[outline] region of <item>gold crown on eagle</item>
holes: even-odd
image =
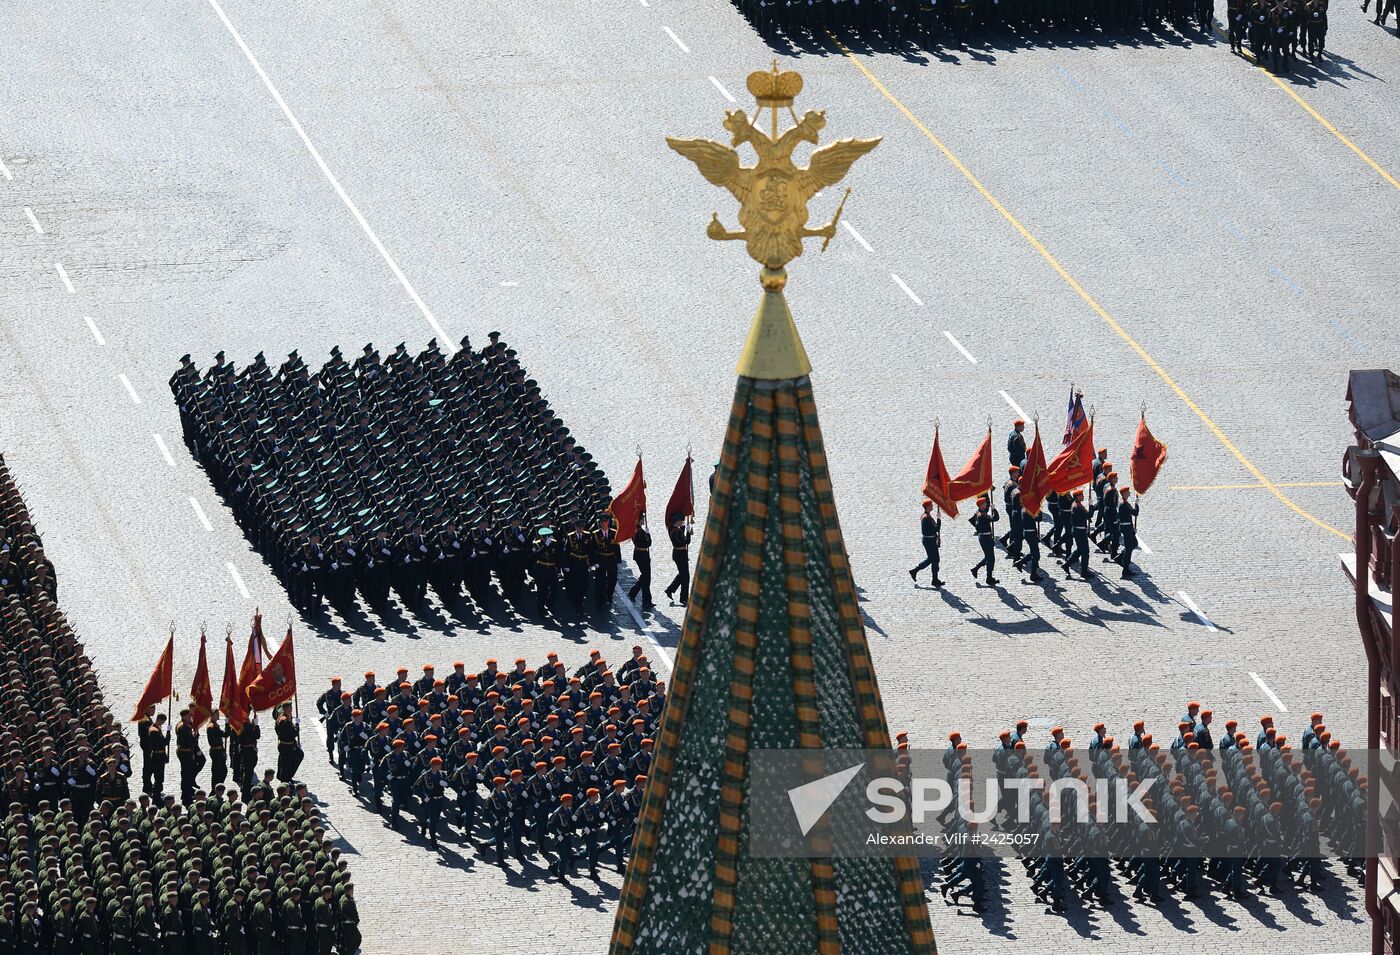
[[[775,60],[770,71],[755,71],[747,77],[747,89],[756,99],[760,107],[789,107],[803,87],[802,77],[796,72],[792,71],[779,72]]]

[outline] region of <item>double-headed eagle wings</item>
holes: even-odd
[[[730,191],[741,204],[745,202],[751,188],[756,167],[745,167],[741,165],[738,153],[735,149],[709,139],[681,139],[668,137],[667,142],[670,147],[693,162],[707,181]],[[806,168],[795,167],[787,157],[785,161],[795,173],[794,182],[802,199],[808,199],[824,188],[841,180],[856,160],[874,148],[881,140],[876,139],[846,139],[835,142],[814,151]],[[765,144],[771,149],[771,141],[764,135],[755,145],[763,162]]]

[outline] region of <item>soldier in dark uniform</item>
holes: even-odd
[[[332,955],[338,939],[338,914],[334,901],[334,887],[328,884],[321,887],[320,897],[316,899],[313,908],[313,918],[316,955]]]
[[[610,607],[617,583],[618,567],[621,557],[616,532],[610,515],[605,514],[600,518],[598,530],[594,532],[594,559],[595,563],[594,594],[597,608],[602,611]]]
[[[385,760],[384,766],[391,794],[390,819],[391,826],[397,827],[403,808],[410,803],[412,785],[415,778],[415,765],[412,757],[407,751],[407,741],[401,738],[393,740],[391,753]]]
[[[453,786],[457,793],[457,804],[459,820],[464,836],[475,842],[475,822],[480,800],[480,788],[484,781],[477,764],[480,756],[474,752],[468,752],[463,755],[463,761],[453,774]]]
[[[283,952],[299,955],[306,951],[307,926],[302,906],[303,891],[300,885],[294,884],[290,888],[289,897],[280,905],[280,916],[277,923],[278,933]]]
[[[215,710],[210,714],[208,724],[205,730],[206,740],[209,748],[210,772],[210,790],[223,785],[228,775],[227,742],[228,734],[219,721],[219,711]]]
[[[284,705],[282,715],[276,720],[276,733],[278,741],[278,753],[277,780],[286,783],[292,782],[304,756],[300,740],[300,729],[288,711],[288,707]]]
[[[562,881],[567,881],[572,873],[573,865],[573,842],[575,827],[573,806],[574,797],[571,792],[563,792],[558,796],[559,804],[551,813],[549,819],[549,827],[552,851],[555,857],[550,866],[550,872]]]
[[[992,508],[987,497],[984,495],[978,498],[978,509],[969,519],[983,553],[983,558],[972,569],[972,575],[976,578],[979,571],[985,566],[987,573],[987,583],[995,586],[998,582],[994,576],[995,558],[995,534],[994,525],[1000,518],[999,512]]]
[[[1028,570],[1030,583],[1039,583],[1043,578],[1039,568],[1040,558],[1040,533],[1039,528],[1040,520],[1039,515],[1034,515],[1027,511],[1023,511],[1022,520],[1022,530],[1025,547],[1024,556],[1015,562],[1018,567],[1023,566]]]
[[[1136,574],[1131,565],[1133,552],[1137,547],[1136,521],[1139,511],[1139,505],[1130,499],[1130,488],[1125,487],[1120,490],[1121,500],[1118,506],[1118,519],[1120,543],[1120,554],[1117,562],[1122,565],[1122,578],[1128,578]]]
[[[1001,543],[1006,547],[1008,557],[1017,558],[1021,556],[1023,548],[1025,512],[1022,506],[1019,485],[1021,471],[1018,465],[1011,465],[1008,469],[1009,476],[1003,487],[1003,499],[1007,510],[1008,530],[1001,539]]]
[[[1019,469],[1024,467],[1027,455],[1027,448],[1024,434],[1025,420],[1017,418],[1013,423],[1013,428],[1007,438],[1007,449],[1009,464],[1015,466]]]
[[[339,902],[338,914],[339,930],[339,955],[355,955],[361,944],[358,909],[354,899],[354,883],[347,883]]]
[[[689,560],[689,545],[693,536],[685,515],[677,514],[672,519],[668,532],[672,548],[672,555],[677,571],[676,575],[665,591],[667,597],[671,598],[674,593],[678,593],[678,603],[683,606],[687,605],[690,579]]]
[[[560,548],[552,528],[548,526],[539,527],[533,546],[533,570],[532,575],[535,582],[537,599],[543,615],[552,615],[559,572]]]
[[[1073,494],[1073,503],[1069,510],[1070,531],[1073,542],[1073,550],[1061,564],[1068,572],[1078,563],[1080,576],[1087,581],[1089,577],[1089,525],[1090,517],[1088,508],[1084,505],[1084,491],[1076,490]]]
[[[340,728],[340,750],[345,754],[342,769],[343,774],[348,777],[349,786],[351,791],[358,794],[369,756],[368,747],[372,734],[369,725],[363,720],[363,709],[354,709],[351,713],[351,720]]]
[[[258,955],[269,952],[293,951],[289,945],[284,949],[279,947],[281,936],[278,913],[272,888],[262,888],[260,900],[254,905],[251,922],[251,931],[256,940]]]
[[[439,756],[432,756],[429,761],[429,769],[420,775],[415,784],[420,800],[420,832],[428,837],[431,847],[437,848],[437,832],[446,798],[447,779],[442,771],[443,759]]]
[[[330,688],[317,697],[316,706],[320,722],[327,722],[332,712],[341,705],[342,691],[342,680],[340,676],[333,676],[330,680]],[[336,740],[332,733],[326,732],[326,746],[328,758],[331,763],[335,764],[335,754]]]
[[[154,788],[154,764],[150,757],[149,732],[154,723],[155,705],[150,705],[145,710],[137,724],[136,730],[137,740],[143,761],[141,786],[142,792],[148,795],[155,795],[159,791]]]
[[[221,911],[219,925],[224,955],[249,955],[249,914],[246,907],[247,896],[244,888],[236,887],[231,895],[225,902]]]
[[[619,874],[624,874],[628,849],[635,828],[636,812],[628,799],[625,778],[614,778],[612,785],[612,790],[604,801],[603,813],[607,826],[607,842],[615,857]]]
[[[629,590],[627,596],[629,601],[635,602],[640,592],[642,599],[642,610],[651,610],[654,606],[651,591],[651,558],[650,553],[652,538],[647,527],[646,515],[642,513],[633,538],[633,557],[637,567],[637,580]]]
[[[190,935],[191,944],[189,948],[196,955],[218,955],[218,940],[219,936],[216,919],[210,909],[210,897],[208,891],[200,891],[195,897],[189,917],[191,930]]]
[[[247,717],[244,725],[237,735],[238,766],[236,782],[242,792],[247,793],[252,787],[256,771],[258,744],[261,735],[261,731],[256,715],[250,713]]]
[[[151,796],[157,796],[164,793],[164,781],[166,765],[168,763],[170,739],[165,727],[167,717],[163,714],[157,714],[147,731],[146,738],[148,749],[147,755],[151,768]]]
[[[190,709],[182,709],[179,714],[180,720],[176,732],[176,753],[180,766],[181,783],[180,797],[182,805],[188,805],[193,801],[197,780],[197,774],[205,762],[205,758],[199,745],[199,737]]]
[[[593,550],[593,539],[586,529],[582,521],[574,520],[572,529],[565,540],[565,590],[577,609],[582,609],[586,601]]]
[[[941,516],[935,517],[932,512],[934,503],[927,499],[923,502],[921,522],[921,540],[926,556],[925,560],[909,571],[911,579],[917,581],[917,574],[926,567],[930,568],[933,586],[941,587],[945,584],[939,577],[939,564],[941,541]]]

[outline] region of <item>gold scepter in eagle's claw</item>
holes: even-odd
[[[835,234],[836,226],[838,225],[845,203],[851,193],[851,189],[848,185],[829,225],[830,230],[830,234],[826,235],[822,244],[820,251],[824,253]]]
[[[714,213],[705,233],[714,240],[744,240],[749,255],[763,266],[761,280],[764,288],[773,292],[785,287],[785,264],[802,254],[804,238],[823,237],[823,252],[833,237],[850,188],[846,192],[832,220],[819,228],[808,228],[808,202],[821,190],[842,180],[856,160],[879,144],[880,138],[839,140],[813,151],[806,168],[796,166],[791,155],[800,142],[817,144],[826,120],[824,111],[808,110],[799,119],[791,107],[804,82],[794,71],[779,72],[775,61],[770,71],[757,71],[749,75],[746,87],[755,98],[760,111],[752,119],[741,109],[727,111],[723,125],[732,138],[729,145],[706,139],[666,139],[671,148],[692,161],[709,182],[727,189],[739,202],[739,231],[727,229]],[[753,147],[758,159],[754,166],[743,166],[736,148],[746,143]],[[759,128],[755,122],[763,109],[771,110],[771,134]],[[786,108],[794,124],[779,135],[778,110]]]

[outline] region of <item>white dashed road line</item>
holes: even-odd
[[[61,279],[67,291],[71,294],[75,294],[75,289],[67,272],[62,264],[55,262],[54,267],[57,273]]]
[[[31,207],[25,206],[24,212],[35,232],[40,235],[44,235],[44,230],[37,219]]]
[[[1006,391],[1000,389],[999,394],[1020,419],[1026,420],[1027,416],[1023,409],[1012,399]]]
[[[1137,543],[1138,549],[1142,550],[1146,554],[1150,555],[1154,552],[1139,536]]]
[[[892,279],[905,293],[911,300],[921,307],[923,307],[923,302],[898,275],[894,273],[889,273]]]
[[[714,75],[708,77],[710,81],[725,98],[728,102],[733,103],[737,102],[736,100]]]
[[[873,253],[873,248],[848,220],[842,219],[842,225],[863,248],[868,252]]]
[[[232,561],[226,561],[226,567],[242,597],[246,599],[250,598],[250,593],[239,572]]]
[[[104,337],[93,319],[88,316],[84,316],[84,320],[99,346],[105,346],[106,342]]]
[[[511,288],[519,286],[519,281],[507,280],[499,283],[501,287]]]
[[[0,160],[0,175],[7,181],[12,181],[13,177],[9,170],[4,163]]]
[[[688,55],[691,51],[686,45],[669,26],[662,26],[665,31],[681,50]]]
[[[122,373],[119,378],[134,404],[141,404],[142,400],[129,379],[126,374]]]
[[[1178,596],[1182,602],[1187,608],[1209,632],[1218,632],[1216,627],[1185,591],[1178,591]]]
[[[1280,712],[1287,713],[1288,709],[1286,706],[1256,672],[1250,671],[1249,675]]]
[[[153,433],[152,437],[162,456],[168,465],[172,467],[176,466],[176,462],[162,436],[158,433]]]
[[[971,363],[976,364],[977,360],[950,332],[945,330],[944,335],[965,358]]]
[[[455,354],[460,348],[441,325],[358,208],[350,198],[302,127],[261,65],[216,0],[208,0],[211,7],[222,22],[281,110],[330,185],[439,339],[448,354]]]
[[[667,650],[658,641],[642,617],[634,604],[627,596],[626,592],[619,583],[615,591],[615,598],[623,604],[641,632],[655,648],[669,671],[673,668],[673,662]]]
[[[213,531],[212,526],[204,510],[195,496],[190,496],[189,499],[190,504],[200,522],[206,531]]]

